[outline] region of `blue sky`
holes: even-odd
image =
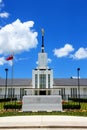
[[[32,76],[32,69],[37,67],[36,63],[38,58],[38,54],[41,50],[41,28],[44,28],[45,32],[44,43],[45,41],[45,50],[48,54],[49,63],[48,66],[54,70],[54,77],[57,78],[64,78],[77,77],[77,69],[79,66],[80,70],[80,77],[83,78],[87,78],[87,0],[43,0],[45,1],[39,0],[0,0],[0,77],[4,78],[5,76],[5,68],[9,69],[8,77],[11,78],[11,69],[12,69],[11,65],[11,61],[7,61],[4,59],[14,52],[14,78],[31,78]]]

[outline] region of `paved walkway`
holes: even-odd
[[[54,130],[54,128],[57,129],[55,128],[60,129],[58,128],[62,129],[66,128],[72,130],[71,128],[78,128],[82,130],[83,130],[83,128],[87,129],[87,117],[83,117],[71,116],[12,116],[10,117],[0,117],[0,129],[10,129],[10,130],[14,128],[15,129],[25,129],[25,128],[27,129],[28,127],[28,130],[31,128],[33,129],[31,130],[36,129],[43,129],[45,130],[50,129]]]

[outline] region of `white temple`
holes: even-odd
[[[33,70],[32,75],[33,75],[32,79],[33,87],[31,95],[27,95],[23,96],[23,100],[22,111],[62,111],[62,99],[60,95],[52,95],[51,89],[53,88],[53,70],[51,69],[49,69],[48,64],[48,60],[47,53],[45,53],[44,46],[44,29],[42,29],[42,42],[41,51],[38,55],[38,66],[37,68]],[[29,91],[31,91],[30,89]]]
[[[38,67],[37,68],[33,70],[32,74],[32,78],[33,88],[37,89],[37,88],[40,90],[36,90],[35,93],[35,94],[40,95],[48,95],[49,92],[50,95],[50,91],[48,92],[47,89],[53,88],[53,70],[48,67],[48,57],[46,51],[45,53],[44,42],[44,29],[42,29],[42,42],[41,51],[38,55]]]

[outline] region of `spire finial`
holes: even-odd
[[[42,27],[41,32],[42,32],[42,36],[44,36],[44,29]]]
[[[43,54],[44,52],[44,29],[43,28],[41,29],[42,35],[42,47],[41,48]]]

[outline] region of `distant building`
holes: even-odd
[[[53,70],[48,67],[48,59],[46,51],[45,53],[44,42],[44,30],[42,30],[42,40],[41,51],[38,55],[38,64],[37,68],[33,69],[32,72],[32,79],[13,79],[13,86],[11,79],[8,79],[7,82],[7,88],[6,97],[17,97],[19,99],[23,97],[25,95],[62,95],[62,98],[67,100],[69,96],[70,97],[78,97],[79,91],[78,91],[80,87],[80,97],[86,97],[87,99],[87,78],[85,79],[79,79],[79,87],[78,84],[78,79],[69,78],[67,79],[63,79],[59,78],[55,79],[53,77]],[[0,98],[3,98],[5,94],[5,90],[6,86],[5,87],[6,80],[2,78],[0,78]]]

